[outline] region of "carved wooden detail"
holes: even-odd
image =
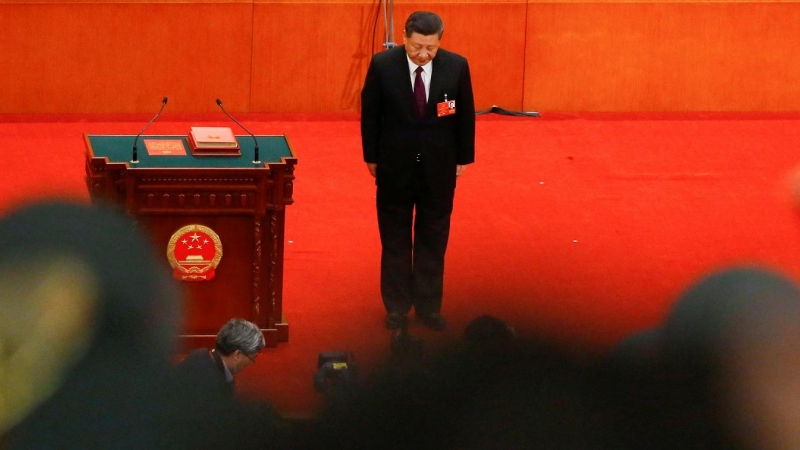
[[[260,217],[256,217],[254,221],[254,244],[253,267],[253,279],[252,286],[253,290],[252,313],[253,317],[262,317],[261,303],[263,300],[261,285],[262,269],[261,270],[262,252],[262,220]]]
[[[213,280],[204,282],[182,282],[187,296],[184,341],[213,346],[213,339],[220,326],[232,317],[243,317],[256,323],[262,330],[269,346],[288,340],[288,325],[284,319],[282,290],[285,214],[285,206],[293,203],[294,157],[256,167],[175,168],[130,166],[127,161],[114,162],[105,157],[95,157],[87,136],[86,171],[86,185],[93,201],[110,201],[121,206],[136,219],[142,229],[148,231],[157,248],[164,248],[174,232],[184,226],[192,224],[207,226],[219,235],[225,252]]]

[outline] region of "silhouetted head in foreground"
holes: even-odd
[[[8,432],[9,448],[164,448],[171,444],[165,439],[163,398],[179,313],[177,296],[162,258],[155,258],[150,245],[127,217],[107,209],[74,203],[51,202],[26,207],[13,212],[0,221],[0,365],[3,369],[0,384],[0,432]]]
[[[695,402],[709,412],[709,429],[718,428],[720,434],[733,441],[741,448],[769,449],[796,448],[800,445],[800,433],[796,426],[800,410],[800,292],[794,282],[782,275],[762,268],[740,267],[712,273],[693,285],[674,306],[663,328],[665,359],[669,372],[684,390],[685,398]]]
[[[489,315],[482,315],[469,322],[464,331],[464,337],[468,344],[479,347],[483,347],[490,348],[507,346],[516,339],[516,331],[502,320],[496,317]]]
[[[309,448],[345,449],[349,448],[416,449],[582,449],[621,448],[608,446],[617,430],[605,421],[602,368],[598,361],[551,342],[517,338],[512,345],[481,347],[463,345],[430,355],[414,366],[390,367],[347,397],[342,397],[321,415],[318,433]]]
[[[796,426],[800,410],[800,291],[791,280],[773,271],[754,267],[734,267],[709,274],[690,286],[674,305],[660,329],[647,331],[620,346],[616,354],[617,367],[630,372],[620,377],[620,393],[628,399],[625,421],[630,425],[633,448],[670,449],[735,449],[774,450],[800,447],[800,434]]]

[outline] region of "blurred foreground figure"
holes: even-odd
[[[711,273],[692,285],[677,301],[660,329],[646,330],[621,343],[615,355],[618,369],[628,373],[620,379],[621,392],[630,400],[626,416],[633,440],[631,448],[666,449],[724,449],[769,450],[800,448],[800,305],[800,292],[793,282],[779,274],[761,268],[739,267]]]
[[[516,339],[516,332],[514,328],[508,325],[500,319],[490,315],[482,315],[469,322],[464,331],[465,342],[474,347],[490,349],[497,348],[504,348],[512,344]]]
[[[27,207],[12,213],[0,221],[0,432],[7,448],[110,449],[141,449],[176,448],[176,442],[169,417],[175,411],[169,404],[170,357],[179,313],[176,292],[168,276],[169,270],[153,257],[151,248],[129,219],[111,211],[85,205],[53,202]]]
[[[620,449],[619,428],[607,418],[602,362],[581,351],[544,340],[519,338],[497,340],[493,333],[490,340],[483,339],[477,347],[471,342],[429,356],[408,366],[391,365],[366,384],[337,399],[320,416],[316,433],[306,444],[307,449],[341,449],[492,450],[496,449],[581,450]]]
[[[792,281],[774,272],[756,268],[735,268],[712,274],[695,284],[676,304],[664,328],[665,359],[673,371],[682,377],[684,391],[710,411],[712,426],[720,426],[722,433],[736,442],[738,448],[770,450],[800,448],[800,331],[800,291]]]

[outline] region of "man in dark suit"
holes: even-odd
[[[417,319],[432,329],[443,329],[446,323],[440,312],[442,302],[444,259],[448,238],[456,179],[474,159],[475,112],[469,67],[464,57],[438,47],[443,31],[443,22],[436,13],[419,11],[411,14],[405,25],[404,45],[376,54],[371,61],[362,92],[361,130],[364,159],[371,174],[376,178],[378,221],[382,246],[381,269],[381,294],[387,312],[385,323],[388,329],[402,328],[413,305]]]
[[[196,389],[205,395],[219,395],[232,398],[234,394],[233,384],[235,375],[245,368],[255,363],[256,358],[265,345],[265,340],[261,331],[257,325],[243,319],[235,318],[227,322],[220,330],[216,337],[215,348],[211,350],[204,348],[193,350],[178,366],[178,375],[187,388]]]
[[[235,394],[234,377],[253,364],[265,345],[264,336],[257,325],[244,319],[235,318],[228,321],[217,334],[214,349],[201,348],[190,352],[177,368],[177,380],[180,384],[176,393],[179,404],[179,419],[175,428],[186,444],[185,448],[196,450],[228,448],[243,449],[280,448],[288,436],[282,418],[268,403],[242,400]]]

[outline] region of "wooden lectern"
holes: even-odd
[[[237,136],[242,151],[240,156],[193,156],[184,136],[141,136],[137,164],[130,162],[135,135],[86,135],[86,184],[93,201],[110,201],[122,206],[150,235],[157,247],[162,249],[174,268],[173,276],[182,280],[185,300],[182,345],[186,348],[213,347],[214,338],[220,327],[231,318],[240,317],[254,322],[262,329],[268,346],[288,341],[288,324],[283,314],[282,289],[285,214],[285,206],[292,204],[295,157],[285,136],[257,136],[262,164],[253,164],[255,142],[251,136]],[[173,152],[182,146],[185,152]],[[173,150],[158,152],[165,147]]]

